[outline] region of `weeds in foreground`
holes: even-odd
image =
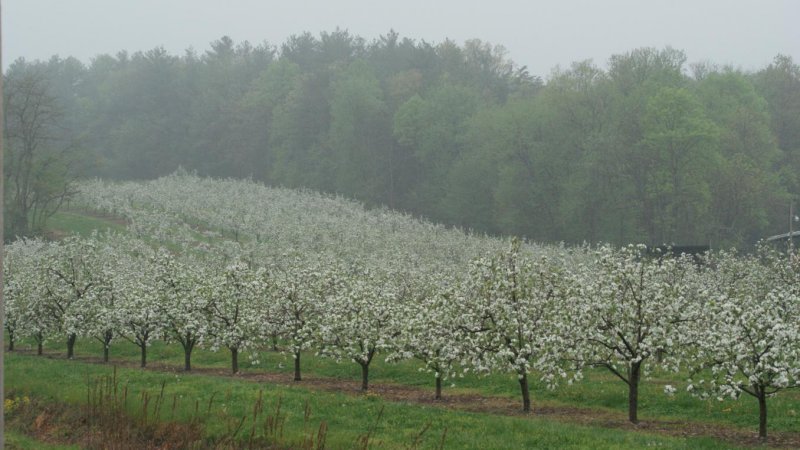
[[[247,414],[236,416],[229,414],[223,404],[230,404],[230,392],[219,406],[214,404],[218,393],[213,393],[202,409],[199,400],[195,400],[189,420],[176,421],[176,412],[180,407],[181,397],[176,394],[169,395],[167,383],[163,381],[156,392],[144,391],[132,397],[128,384],[119,381],[116,366],[111,374],[87,379],[86,404],[79,408],[69,405],[43,401],[25,396],[10,396],[4,407],[11,426],[36,438],[62,443],[75,444],[88,449],[116,450],[217,449],[223,450],[278,449],[325,450],[329,429],[326,421],[313,422],[311,403],[306,399],[303,412],[303,430],[300,439],[288,439],[285,434],[287,418],[281,396],[270,408],[264,401],[264,391],[260,390]],[[374,437],[384,414],[383,405],[366,433],[357,438],[354,447],[365,450],[379,447],[383,444]],[[420,448],[423,437],[430,427],[429,422],[414,436],[413,440],[406,448],[412,450]],[[206,433],[209,420],[224,424],[223,431],[211,437]],[[438,448],[443,448],[446,428]]]

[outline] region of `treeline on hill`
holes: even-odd
[[[759,238],[786,230],[789,203],[800,191],[800,68],[790,57],[777,56],[769,66],[752,73],[706,63],[689,65],[680,50],[643,48],[611,56],[606,70],[588,60],[554,70],[544,81],[508,60],[503,49],[480,41],[430,43],[403,38],[393,31],[371,42],[339,30],[314,36],[307,33],[291,37],[280,46],[237,44],[225,36],[201,54],[189,49],[183,56],[169,54],[162,48],[130,54],[98,55],[87,66],[74,58],[14,62],[6,72],[6,115],[12,117],[27,79],[43,79],[60,118],[53,134],[65,138],[41,140],[44,147],[81,149],[83,174],[122,179],[155,178],[181,167],[209,176],[248,177],[274,185],[307,187],[357,198],[369,205],[384,205],[475,230],[522,235],[538,241],[592,241],[730,245],[750,245]],[[6,120],[7,148],[11,154],[5,178],[14,177],[13,153],[21,144],[12,121]]]

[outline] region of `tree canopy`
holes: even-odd
[[[676,49],[641,48],[610,56],[606,70],[589,60],[556,69],[543,81],[507,58],[504,48],[480,41],[430,43],[403,37],[392,31],[371,42],[340,29],[318,35],[298,34],[280,45],[236,43],[226,36],[212,43],[207,51],[172,55],[160,47],[144,52],[99,55],[86,65],[73,58],[15,62],[5,75],[12,89],[17,75],[38,68],[60,113],[59,127],[79,137],[92,165],[87,174],[120,179],[147,179],[168,174],[180,167],[210,176],[247,177],[273,185],[307,188],[354,197],[372,206],[385,206],[483,232],[517,234],[540,241],[749,245],[761,237],[784,232],[789,201],[800,193],[800,68],[790,57],[778,55],[769,66],[752,73],[708,63],[687,65],[685,53]],[[10,150],[16,148],[16,123],[6,123]],[[13,118],[14,101],[8,101],[6,117]]]

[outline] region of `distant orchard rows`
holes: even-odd
[[[437,398],[441,396],[441,381],[468,371],[516,373],[525,411],[531,410],[528,376],[538,377],[550,387],[579,380],[584,367],[604,367],[629,386],[629,420],[638,422],[638,384],[656,367],[688,375],[688,392],[699,397],[734,398],[746,392],[760,401],[760,435],[766,439],[767,398],[781,390],[800,387],[800,260],[796,251],[761,247],[752,256],[718,251],[699,260],[648,253],[643,246],[563,248],[472,235],[385,210],[367,210],[357,203],[316,193],[269,188],[248,181],[216,180],[178,174],[145,183],[84,183],[79,206],[127,221],[127,233],[100,232],[88,237],[71,236],[57,242],[21,239],[5,247],[6,328],[11,344],[25,336],[41,344],[49,339],[66,339],[69,358],[79,335],[103,342],[107,361],[111,344],[121,337],[141,347],[141,365],[145,367],[148,347],[156,338],[179,343],[184,350],[186,371],[191,369],[191,353],[197,346],[230,351],[232,372],[237,372],[240,354],[257,355],[257,351],[278,341],[294,359],[296,381],[301,379],[301,353],[311,350],[321,356],[353,361],[362,367],[362,388],[367,391],[370,364],[377,355],[390,361],[417,358],[435,377]]]

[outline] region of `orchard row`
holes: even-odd
[[[185,368],[190,371],[192,350],[199,346],[230,351],[232,372],[238,371],[239,359],[279,340],[294,360],[296,380],[301,379],[301,355],[311,350],[321,356],[356,362],[361,368],[363,390],[368,389],[369,367],[376,356],[392,361],[416,357],[433,376],[439,398],[442,380],[470,371],[481,374],[500,372],[517,374],[524,410],[531,410],[528,376],[540,377],[550,388],[577,381],[586,367],[605,367],[629,387],[629,420],[637,422],[639,382],[658,367],[689,375],[688,390],[701,398],[735,398],[746,392],[760,402],[760,434],[766,438],[767,398],[781,390],[800,387],[800,265],[796,252],[762,248],[752,256],[721,252],[705,256],[702,261],[648,253],[643,247],[576,247],[545,246],[471,235],[384,210],[368,210],[359,204],[331,196],[272,188],[246,181],[216,180],[178,174],[145,183],[86,183],[82,188],[82,207],[127,220],[128,233],[100,233],[87,238],[70,237],[59,242],[19,241],[8,246],[5,269],[6,325],[11,344],[22,337],[31,337],[41,345],[45,340],[66,339],[68,357],[78,336],[93,337],[104,343],[106,360],[113,341],[126,338],[140,347],[144,367],[149,346],[156,338],[179,343],[185,352]]]

